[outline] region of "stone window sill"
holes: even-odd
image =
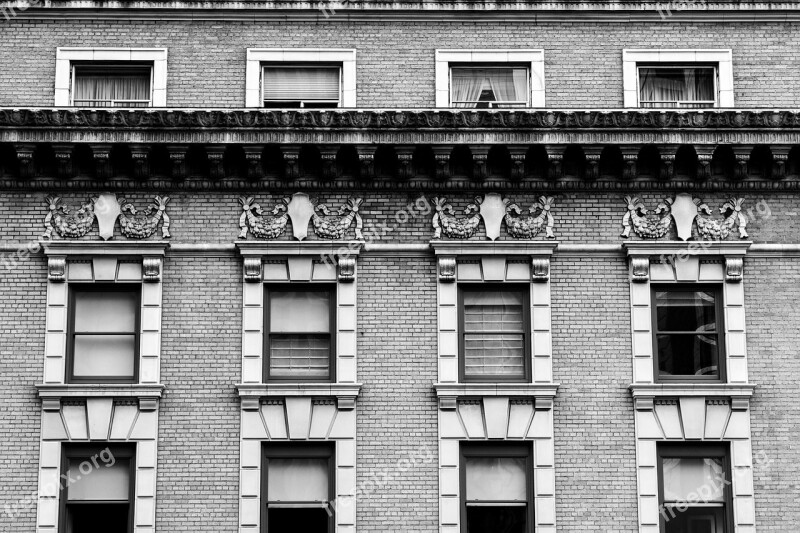
[[[140,409],[145,410],[153,410],[157,407],[158,401],[163,395],[166,386],[160,384],[38,384],[36,388],[44,410],[59,410],[61,405],[62,401],[98,398],[135,399],[139,401]]]
[[[346,410],[355,408],[355,401],[361,390],[362,384],[358,383],[290,383],[251,384],[238,384],[236,388],[242,403],[242,409],[249,410],[258,409],[261,398],[294,397],[322,397],[335,398],[339,409]]]
[[[456,408],[458,400],[462,398],[491,397],[520,397],[535,398],[538,410],[552,407],[553,398],[556,396],[559,383],[551,383],[533,384],[527,383],[436,383],[433,387],[439,400],[439,408],[444,409],[452,409]]]

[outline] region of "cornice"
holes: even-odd
[[[46,256],[70,256],[85,255],[98,256],[102,255],[125,256],[164,256],[166,251],[170,246],[168,242],[160,241],[94,241],[72,240],[49,240],[40,242]]]
[[[533,241],[527,240],[505,241],[439,240],[433,240],[429,242],[436,255],[456,256],[461,255],[479,255],[483,256],[492,255],[518,255],[551,256],[558,245],[558,241]]]
[[[533,384],[517,383],[435,383],[433,387],[438,397],[533,397],[537,396],[553,398],[557,393],[560,383],[537,383]]]
[[[355,406],[355,401],[361,390],[363,384],[357,383],[280,383],[258,384],[237,384],[236,389],[241,401],[242,410],[257,410],[262,399],[275,399],[291,397],[320,398],[335,398],[339,410],[352,410]]]
[[[749,398],[753,395],[756,385],[752,384],[697,384],[685,383],[663,384],[630,384],[629,389],[633,398],[652,397],[667,398],[682,397],[745,397]]]
[[[89,399],[124,400],[132,400],[138,402],[139,409],[143,411],[153,411],[157,409],[158,403],[164,392],[165,386],[161,384],[37,384],[36,388],[44,411],[59,411],[62,407],[63,402],[80,401]]]
[[[744,256],[753,243],[749,241],[632,241],[623,243],[622,246],[628,256],[650,256],[673,255],[702,256],[712,255],[735,256]]]
[[[343,254],[350,256],[358,256],[364,245],[364,241],[351,240],[343,241],[309,240],[299,241],[270,241],[266,240],[254,241],[236,241],[235,246],[241,256],[285,256],[292,255],[333,256]]]

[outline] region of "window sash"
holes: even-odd
[[[639,106],[645,108],[709,108],[718,107],[719,103],[718,70],[717,66],[710,66],[687,64],[671,64],[641,65],[637,64],[637,86]],[[713,99],[687,98],[645,98],[644,93],[645,87],[644,85],[647,74],[642,71],[647,70],[655,71],[662,70],[674,70],[676,69],[693,70],[697,73],[700,71],[711,71],[709,76],[712,81],[713,85],[712,91]],[[687,88],[686,92],[690,92]]]
[[[69,309],[67,330],[68,334],[68,342],[66,358],[66,377],[68,383],[138,383],[139,364],[141,297],[141,284],[71,284],[69,288]],[[77,317],[77,302],[80,294],[92,292],[99,293],[133,295],[132,301],[134,306],[133,330],[124,332],[114,331],[110,332],[100,331],[92,331],[88,332],[76,331]],[[113,374],[92,374],[88,373],[76,374],[76,360],[87,354],[76,354],[76,347],[79,338],[89,339],[94,337],[99,338],[106,337],[110,340],[116,338],[120,340],[132,338],[133,353],[110,352],[109,357],[113,357],[120,361],[127,362],[132,358],[133,369],[131,373],[117,372]]]
[[[310,108],[327,107],[340,107],[342,99],[342,66],[338,66],[319,64],[293,64],[287,63],[262,65],[261,89],[262,100],[264,107]],[[336,83],[331,78],[325,80],[321,75],[313,80],[312,71],[327,71],[328,75],[336,72]],[[283,80],[276,80],[274,75],[270,71],[281,71],[285,71],[289,75]],[[305,81],[301,75],[307,70]],[[303,88],[302,83],[307,84]]]
[[[153,79],[153,65],[133,64],[128,65],[122,64],[78,63],[72,65],[70,99],[70,105],[78,107],[112,107],[131,108],[152,107]],[[105,90],[111,93],[92,97],[79,97],[79,82],[82,77],[88,78],[95,77],[100,81],[104,78],[115,83],[109,83]],[[118,92],[126,92],[121,82],[127,78],[136,78],[136,72],[147,83],[147,87],[140,92],[139,98],[121,98],[117,96]],[[97,86],[94,91],[103,90],[103,86]],[[128,87],[129,91],[134,87]]]
[[[530,107],[531,92],[530,67],[512,64],[506,65],[492,65],[482,66],[478,64],[470,65],[455,65],[449,67],[450,106],[461,108],[521,108]],[[461,88],[466,91],[462,98],[457,98],[456,91],[456,80],[461,77],[461,72],[474,71],[475,73],[486,72],[484,79],[477,83],[476,78],[470,83]],[[499,79],[493,81],[490,76],[491,71],[497,71],[498,76],[501,71],[511,71],[511,84],[503,84]],[[488,90],[492,92],[494,100],[482,100],[480,97],[486,85],[485,81],[489,82]],[[469,76],[463,76],[466,80]]]
[[[724,382],[726,378],[726,359],[724,327],[724,305],[721,287],[712,285],[688,285],[677,284],[673,285],[651,285],[651,308],[653,358],[654,378],[656,382],[696,381],[715,382]],[[713,330],[691,331],[674,331],[670,329],[660,330],[658,318],[659,301],[657,297],[659,292],[705,292],[713,294],[714,298],[713,306],[715,319]],[[667,354],[662,353],[660,341],[668,337],[672,340],[695,337],[694,346],[715,346],[715,351],[712,357],[712,366],[716,366],[716,374],[705,373],[697,374],[700,370],[711,368],[707,366],[695,368],[695,374],[661,374],[661,363]],[[696,349],[693,353],[683,354],[684,357],[693,357],[696,362],[703,359],[703,351]],[[682,356],[676,350],[669,355],[676,356]]]
[[[264,324],[265,330],[263,351],[265,359],[263,372],[265,382],[276,381],[329,382],[334,380],[335,374],[336,346],[336,325],[335,321],[336,305],[335,288],[329,285],[305,284],[286,284],[265,287]],[[286,292],[307,292],[327,294],[329,321],[328,332],[288,331],[292,328],[283,328],[278,332],[271,331],[272,295]],[[327,364],[324,373],[320,369],[323,358],[314,352],[319,350],[312,345],[314,340],[327,344],[327,353],[324,359]],[[288,340],[297,340],[308,339],[308,347],[299,346],[295,348],[280,347],[279,343]],[[288,368],[275,367],[274,362],[290,363]],[[273,353],[279,353],[278,360],[273,360]],[[293,368],[292,362],[300,364]]]
[[[530,302],[529,287],[524,285],[472,284],[459,285],[459,373],[461,382],[525,382],[531,380],[531,365]],[[483,305],[475,303],[465,303],[465,299],[469,300],[468,295],[475,292],[498,293],[496,300],[503,301],[502,293],[509,293],[513,295],[503,309],[490,311],[488,316],[499,316],[500,320],[486,328],[474,320],[486,314],[477,308],[504,307],[496,301]],[[520,311],[513,309],[517,304],[521,307]],[[518,326],[512,322],[519,322]]]

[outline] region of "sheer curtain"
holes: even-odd
[[[493,101],[501,103],[506,102],[527,102],[528,78],[527,69],[523,68],[453,68],[451,72],[452,85],[451,92],[451,101],[454,107],[471,108],[477,107],[476,102],[480,99],[482,91],[487,89],[491,90],[494,97]]]
[[[488,77],[492,89],[498,102],[527,102],[526,94],[527,90],[527,69],[492,69]]]
[[[721,459],[717,458],[681,457],[683,458],[663,458],[662,463],[663,470],[664,500],[668,502],[687,502],[701,498],[704,503],[720,502],[724,501],[725,474]]]
[[[150,95],[150,73],[141,71],[127,73],[121,72],[113,72],[106,74],[95,72],[82,73],[79,69],[75,74],[74,94],[73,98],[75,105],[90,106],[111,106],[120,105],[128,107],[143,107],[149,105]]]
[[[452,87],[451,102],[454,107],[465,108],[475,108],[483,86],[484,74],[482,70],[472,69],[453,69],[451,73],[452,83]]]
[[[677,107],[683,102],[715,102],[714,87],[714,70],[710,68],[692,68],[639,68],[640,84],[640,99],[642,107]]]

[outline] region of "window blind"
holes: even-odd
[[[263,73],[263,100],[268,101],[338,101],[340,90],[340,69],[336,67],[265,67]]]
[[[493,375],[522,376],[525,372],[524,358],[525,354],[525,338],[523,298],[521,293],[514,291],[472,291],[464,293],[464,375]]]

